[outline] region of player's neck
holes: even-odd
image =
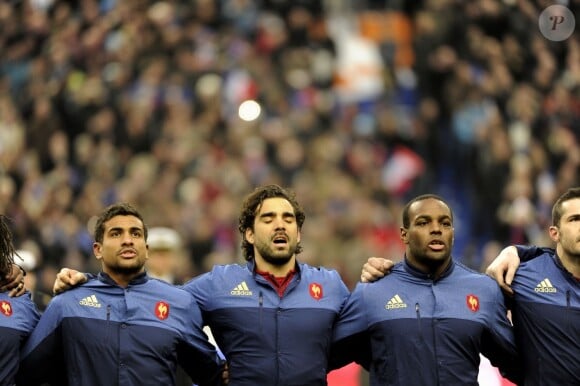
[[[580,278],[580,255],[571,255],[567,253],[558,245],[557,252],[559,257],[562,264],[566,269],[568,271],[576,278]]]
[[[295,257],[292,257],[289,261],[282,265],[273,264],[268,262],[260,257],[256,257],[255,261],[256,265],[256,269],[262,272],[266,272],[276,277],[283,277],[287,276],[290,271],[294,269],[296,262]]]
[[[140,271],[136,272],[122,272],[114,271],[103,269],[104,272],[108,274],[113,281],[119,286],[125,289],[133,279],[143,273],[144,269]]]
[[[434,260],[417,258],[407,251],[406,256],[408,263],[416,269],[426,274],[430,275],[430,277],[434,279],[438,279],[447,268],[451,262],[451,255],[442,260]]]

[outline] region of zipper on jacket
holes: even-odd
[[[111,306],[109,303],[106,307],[106,334],[104,338],[106,343],[110,345],[113,338],[114,331],[113,333],[113,324],[110,319],[111,319]]]
[[[418,302],[415,305],[416,316],[417,318],[417,324],[419,336],[423,341],[423,336],[422,332],[421,323],[420,306]]]
[[[573,326],[569,321],[573,320],[571,317],[571,309],[572,311],[571,304],[571,291],[568,289],[566,292],[566,322],[567,326],[573,327]]]
[[[261,329],[262,327],[262,321],[263,303],[263,293],[260,289],[258,300],[259,304],[259,323]]]

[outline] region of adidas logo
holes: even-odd
[[[385,309],[389,310],[390,309],[395,309],[406,308],[407,304],[403,302],[403,301],[399,295],[397,294],[390,299],[385,306]]]
[[[234,288],[230,293],[231,295],[244,296],[250,296],[252,295],[252,291],[250,291],[245,281],[243,281]]]
[[[86,297],[80,300],[79,303],[81,305],[98,308],[102,307],[95,295],[93,293],[93,295]]]
[[[552,285],[551,281],[547,278],[546,278],[540,282],[535,288],[534,290],[535,292],[544,293],[556,293],[557,289]]]

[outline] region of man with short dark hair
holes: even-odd
[[[24,348],[18,383],[29,386],[45,384],[83,386],[102,385],[113,386],[174,385],[177,365],[181,365],[198,385],[221,385],[225,365],[201,329],[202,323],[200,311],[191,295],[163,281],[150,278],[144,268],[147,257],[147,228],[139,212],[128,204],[115,204],[105,209],[97,220],[94,235],[93,252],[102,265],[102,270],[95,279],[53,298]]]
[[[476,385],[481,354],[485,355],[513,381],[520,380],[514,336],[499,286],[487,276],[476,272],[453,260],[451,254],[454,236],[453,213],[447,203],[439,196],[429,194],[416,197],[407,203],[403,210],[400,237],[406,247],[404,260],[394,266],[390,274],[372,283],[359,283],[353,291],[335,328],[335,345],[332,352],[338,360],[331,365],[340,366],[355,359],[370,371],[370,385],[443,385],[450,386]]]
[[[522,356],[526,386],[548,385],[580,385],[580,186],[568,190],[558,198],[552,209],[552,225],[548,228],[549,235],[555,244],[555,249],[521,245],[506,247],[488,268],[486,272],[500,283],[510,300],[516,340]],[[518,254],[524,262],[518,267],[519,261]]]

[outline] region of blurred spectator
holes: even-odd
[[[146,262],[146,268],[149,275],[173,284],[180,284],[184,283],[182,275],[186,272],[191,272],[191,268],[187,264],[188,262],[184,254],[181,237],[175,230],[165,227],[151,227],[149,231],[147,242],[149,247],[148,254],[148,259]]]
[[[551,245],[541,230],[549,223],[552,199],[580,182],[580,19],[571,37],[558,43],[547,39],[538,32],[538,17],[548,1],[345,1],[131,0],[37,1],[0,2],[0,208],[13,220],[15,244],[24,247],[27,240],[35,240],[37,303],[49,296],[57,267],[66,266],[92,272],[91,214],[116,201],[129,201],[142,208],[144,215],[180,234],[184,267],[165,277],[180,282],[207,270],[214,264],[239,261],[236,206],[251,187],[272,182],[296,189],[310,218],[302,239],[308,240],[300,259],[338,269],[351,289],[358,279],[361,266],[368,256],[401,257],[397,220],[402,202],[423,192],[437,192],[451,200],[462,232],[455,241],[456,254],[475,270],[484,265],[492,247],[516,242]],[[245,100],[255,100],[260,107],[256,120],[244,120],[238,109]],[[578,0],[563,2],[576,15],[580,14]],[[158,249],[150,248],[154,260]]]
[[[45,288],[39,281],[38,272],[42,265],[42,258],[39,249],[35,242],[31,240],[26,240],[16,252],[17,257],[15,260],[27,273],[24,278],[24,282],[27,289],[30,292],[32,300],[35,304],[38,310],[42,313],[50,301],[52,297],[51,289]]]
[[[483,263],[485,246],[492,242],[547,244],[542,230],[549,218],[549,202],[570,187],[580,185],[580,41],[578,29],[561,43],[548,40],[538,31],[538,18],[547,1],[438,0],[378,2],[323,1],[147,0],[26,1],[0,2],[0,205],[13,220],[15,241],[34,239],[43,258],[36,270],[40,285],[61,265],[92,271],[91,242],[87,229],[93,213],[118,200],[129,201],[142,208],[145,216],[180,233],[190,277],[203,271],[214,261],[234,262],[239,258],[235,206],[252,186],[276,182],[298,190],[310,219],[303,238],[310,241],[301,257],[311,263],[337,267],[351,288],[358,279],[360,267],[369,255],[400,256],[396,219],[402,202],[425,191],[436,192],[452,200],[462,232],[455,243],[456,254],[476,270]],[[253,121],[239,111],[240,105],[250,99],[260,106]],[[578,16],[578,1],[564,2]]]

